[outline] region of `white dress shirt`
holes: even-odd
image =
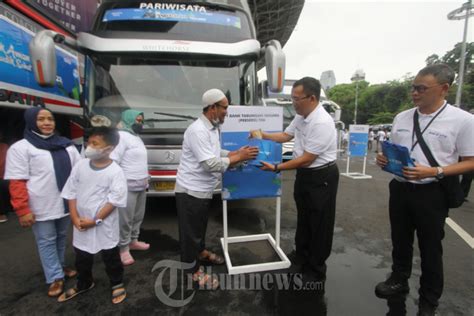
[[[305,118],[300,115],[296,115],[290,125],[285,129],[285,133],[294,137],[294,144],[293,157],[297,158],[303,155],[304,151],[318,156],[307,169],[321,166],[336,160],[337,156],[337,133],[333,119],[319,103],[316,108]]]
[[[423,134],[423,138],[436,160],[440,166],[447,166],[458,162],[460,156],[465,157],[474,156],[474,116],[463,110],[448,104],[446,108],[437,116],[428,128]],[[413,117],[418,108],[413,108],[400,113],[394,119],[391,135],[391,142],[407,147],[410,151],[412,146],[416,141],[416,136],[413,131]],[[411,157],[418,163],[425,166],[430,166],[428,159],[425,156],[419,144],[417,144],[411,152]],[[418,111],[420,129],[422,132],[431,120],[443,107],[431,114],[423,114]],[[420,181],[409,181],[416,183],[426,183],[435,181],[435,178],[427,178]],[[407,181],[406,179],[399,177],[395,177],[400,181]]]
[[[187,193],[199,198],[211,198],[213,192],[221,179],[221,173],[225,171],[229,165],[229,158],[221,156],[228,154],[228,151],[221,150],[219,130],[211,124],[206,117],[203,115],[190,125],[185,132],[180,163],[178,167],[175,192],[182,193]],[[213,168],[205,162],[213,162],[214,165],[218,159],[220,161],[218,168]]]

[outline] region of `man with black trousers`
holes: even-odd
[[[471,184],[474,174],[474,172],[469,172],[471,173],[466,173],[462,175],[461,186],[462,189],[464,194],[464,201],[467,202],[468,200],[467,198],[469,194],[471,186]]]
[[[220,89],[210,89],[202,95],[203,114],[185,130],[182,151],[178,169],[175,190],[179,229],[179,237],[183,266],[199,287],[217,288],[219,284],[217,278],[206,273],[200,264],[208,263],[216,265],[224,263],[224,258],[206,248],[205,239],[210,206],[213,194],[221,178],[221,174],[225,172],[229,167],[246,160],[254,159],[258,153],[258,147],[244,146],[238,150],[230,152],[221,149],[219,126],[224,122],[229,104],[228,99]]]
[[[395,176],[389,186],[390,191],[389,210],[392,244],[392,273],[387,280],[378,284],[375,289],[376,295],[380,297],[391,297],[401,293],[409,292],[408,279],[411,274],[412,267],[414,234],[416,230],[421,259],[421,272],[419,294],[418,315],[435,315],[439,300],[443,290],[443,279],[442,240],[444,236],[444,223],[449,211],[447,195],[439,183],[445,176],[459,175],[474,170],[474,119],[473,115],[449,104],[445,100],[454,78],[454,71],[446,64],[435,64],[421,69],[414,80],[411,91],[412,99],[416,107],[402,112],[395,117],[392,130],[392,142],[408,148],[415,163],[415,167],[404,167],[404,177]],[[439,166],[433,167],[422,148],[423,139]],[[380,153],[377,157],[377,164],[382,167],[388,163],[387,158]]]
[[[319,102],[321,89],[320,81],[310,77],[304,77],[294,83],[291,95],[294,108],[297,114],[291,123],[284,132],[276,133],[261,132],[262,138],[282,143],[295,139],[293,159],[283,163],[274,165],[262,161],[263,170],[278,172],[284,170],[297,169],[294,187],[294,197],[297,208],[297,226],[295,238],[296,250],[289,256],[292,263],[292,271],[301,272],[311,281],[321,282],[323,286],[326,279],[326,262],[331,252],[335,219],[336,197],[338,187],[339,173],[336,163],[337,153],[337,135],[333,119]],[[251,135],[256,135],[255,131],[251,131]]]

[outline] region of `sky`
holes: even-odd
[[[425,66],[425,59],[430,55],[436,53],[441,57],[457,43],[462,41],[464,28],[464,20],[447,20],[448,13],[460,7],[465,1],[446,0],[430,1],[381,0],[373,1],[306,0],[296,27],[284,49],[286,56],[286,79],[296,79],[306,76],[312,76],[319,79],[322,72],[326,70],[333,70],[336,78],[336,84],[349,83],[351,77],[357,69],[362,69],[366,75],[366,81],[375,84],[403,78],[407,73],[416,74],[418,70]],[[469,19],[468,41],[474,41],[474,16]]]

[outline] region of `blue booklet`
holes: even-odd
[[[410,156],[408,148],[400,145],[394,144],[385,140],[382,144],[382,149],[384,156],[388,158],[388,163],[382,170],[389,172],[404,178],[402,170],[403,167],[415,167],[414,163]]]

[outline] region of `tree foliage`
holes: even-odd
[[[361,81],[358,84],[358,101],[357,124],[371,124],[369,125],[391,123],[395,115],[402,111],[406,110],[413,107],[410,94],[410,89],[414,76],[408,73],[401,79],[390,81],[386,83],[370,85],[369,82]],[[328,97],[342,107],[341,119],[346,125],[354,123],[354,114],[356,90],[356,83],[340,84],[333,87],[328,93]],[[474,43],[468,43],[466,49],[466,67],[462,95],[462,107],[467,110],[474,109],[474,75],[472,59],[474,54]],[[447,52],[441,57],[437,54],[432,54],[425,59],[427,65],[438,63],[446,63],[458,74],[459,68],[461,47],[461,43],[457,43],[453,49]],[[454,104],[457,87],[455,83],[451,88],[447,98],[449,103]]]
[[[469,110],[474,109],[474,67],[473,62],[474,52],[474,42],[466,43],[465,64],[464,70],[465,68],[462,90],[462,96],[461,100],[462,108]],[[435,54],[430,55],[425,61],[427,65],[430,65],[438,63],[447,63],[457,74],[456,83],[452,86],[447,99],[451,104],[455,104],[455,99],[457,88],[457,82],[459,74],[459,69],[461,60],[460,59],[462,47],[462,43],[457,43],[454,48],[444,54],[441,58]]]

